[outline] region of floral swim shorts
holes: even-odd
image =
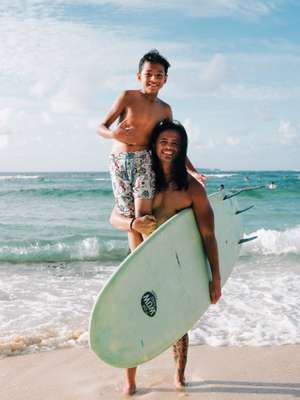
[[[147,150],[141,150],[143,151],[129,152],[124,152],[110,155],[110,171],[114,195],[117,207],[121,213],[127,216],[134,216],[135,212],[134,199],[139,198],[150,199],[154,197],[155,191],[155,176],[152,167],[151,153]]]

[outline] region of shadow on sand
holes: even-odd
[[[284,395],[294,396],[296,398],[300,397],[300,384],[290,383],[255,382],[239,381],[204,380],[206,381],[200,381],[188,382],[186,387],[181,391],[188,394],[199,393],[222,393],[227,394],[231,393],[236,394],[247,394]],[[141,396],[152,392],[171,393],[179,392],[174,389],[160,387],[162,388],[140,388],[136,394]]]

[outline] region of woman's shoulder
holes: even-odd
[[[187,190],[189,194],[193,196],[195,195],[199,196],[199,195],[207,197],[206,196],[206,191],[203,185],[193,177],[190,175],[189,174],[188,181],[188,188]]]
[[[205,188],[204,188],[203,184],[198,181],[193,176],[189,175],[188,178],[188,190],[195,191],[199,192],[200,193],[206,194]]]

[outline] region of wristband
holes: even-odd
[[[133,224],[136,218],[137,217],[133,217],[130,223],[130,231],[131,231],[135,230],[133,228]]]

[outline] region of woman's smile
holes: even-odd
[[[177,155],[179,151],[180,143],[180,138],[177,132],[172,130],[167,130],[163,132],[162,132],[157,141],[156,147],[156,151],[158,156],[162,161],[164,160],[169,161],[174,159]]]

